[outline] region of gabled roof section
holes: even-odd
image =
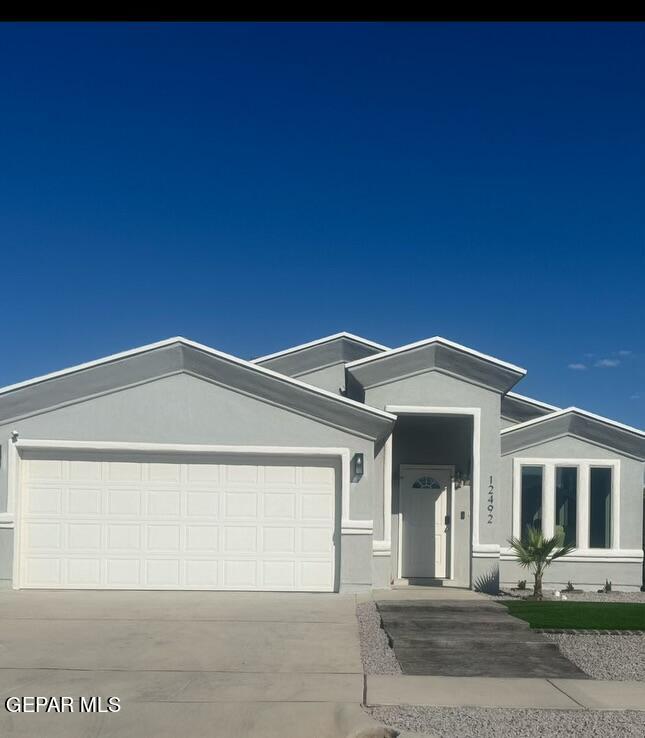
[[[501,399],[501,416],[514,422],[518,423],[544,416],[560,409],[560,408],[514,392],[509,392]]]
[[[187,373],[231,389],[369,438],[380,438],[389,432],[396,416],[283,375],[266,368],[181,337],[175,337],[55,372],[26,381],[0,388],[0,423],[7,422],[167,376],[180,373]]]
[[[505,393],[527,373],[525,369],[469,348],[439,336],[431,338],[386,351],[348,363],[346,368],[365,389],[429,371],[440,371],[488,388]]]
[[[291,377],[297,377],[320,369],[361,359],[388,350],[385,346],[347,332],[341,332],[274,353],[253,359],[252,363],[266,367]]]
[[[502,429],[501,433],[502,455],[504,455],[557,438],[565,436],[572,436],[641,460],[645,460],[645,431],[638,429],[575,407],[569,407]]]

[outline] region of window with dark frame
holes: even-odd
[[[589,526],[589,542],[590,548],[611,548],[612,504],[611,500],[612,494],[612,469],[608,467],[591,467],[590,472]]]
[[[525,539],[527,528],[531,527],[541,530],[542,526],[542,500],[543,478],[543,466],[522,466],[521,473],[521,518],[520,537]]]

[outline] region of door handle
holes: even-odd
[[[450,516],[448,515],[446,515],[444,519],[444,524],[447,526],[451,525],[450,524]]]

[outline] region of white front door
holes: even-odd
[[[438,467],[422,467],[402,466],[400,478],[400,497],[402,521],[402,549],[401,576],[405,578],[443,578],[447,576],[447,536],[450,522],[448,518],[448,492],[451,487],[451,469]]]

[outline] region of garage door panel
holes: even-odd
[[[52,487],[44,486],[42,487],[32,486],[30,492],[28,507],[28,512],[35,515],[42,514],[46,514],[59,515],[62,511],[63,491],[62,487]]]
[[[116,489],[112,488],[107,490],[107,512],[109,515],[130,516],[140,516],[143,507],[142,502],[142,491],[138,489]]]
[[[61,563],[60,559],[28,556],[25,561],[25,568],[28,580],[34,586],[38,587],[59,586],[61,583]]]
[[[210,560],[187,560],[185,563],[185,579],[186,583],[189,587],[206,588],[213,588],[217,586],[219,582],[219,562]]]
[[[138,587],[142,584],[141,577],[141,561],[138,559],[113,559],[106,560],[106,584],[108,588],[125,588]]]
[[[262,552],[270,554],[296,553],[296,532],[294,528],[290,527],[265,527],[262,531]]]
[[[181,528],[179,524],[172,525],[148,525],[145,527],[146,533],[146,551],[151,552],[158,552],[179,551],[180,547]]]
[[[206,518],[204,517],[218,518],[219,514],[220,496],[219,492],[209,491],[206,490],[202,491],[187,491],[187,515],[191,517]]]
[[[186,525],[186,550],[193,552],[217,552],[219,549],[219,539],[220,527],[211,525]]]
[[[224,484],[257,484],[259,480],[260,467],[253,465],[246,465],[241,464],[237,465],[227,465],[223,467],[224,471]]]
[[[271,520],[296,520],[297,501],[295,492],[280,492],[266,491],[264,497],[264,518]]]
[[[101,464],[91,461],[73,460],[69,462],[69,479],[72,481],[90,481],[101,480],[102,472]]]
[[[223,549],[224,553],[257,553],[257,547],[258,530],[256,526],[225,526],[223,529],[224,536],[223,541]]]
[[[20,584],[25,587],[72,588],[294,590],[333,590],[335,572],[333,537],[337,494],[335,465],[329,462],[292,463],[252,456],[253,463],[219,463],[219,457],[209,456],[210,461],[154,458],[138,454],[119,459],[115,452],[56,459],[50,451],[47,458],[24,459],[20,545],[21,549]]]
[[[72,515],[98,515],[101,513],[102,501],[102,493],[100,488],[72,488],[68,490],[67,496],[66,513]]]
[[[47,549],[57,551],[60,549],[62,542],[62,524],[51,522],[29,522],[26,526],[26,537],[29,548],[33,550],[39,550]]]
[[[136,462],[107,462],[107,479],[111,481],[137,482],[142,481],[143,475],[143,465]]]
[[[30,480],[44,479],[49,481],[54,480],[58,480],[63,478],[63,461],[48,459],[34,459],[29,462],[28,472],[28,476]]]
[[[160,463],[153,463],[148,464],[148,479],[153,482],[165,482],[171,484],[179,482],[181,475],[181,468],[178,464]]]
[[[334,512],[334,501],[328,494],[307,492],[301,495],[301,520],[329,521],[333,520]]]
[[[85,523],[79,522],[66,525],[67,535],[67,548],[72,552],[76,551],[99,550],[102,546],[102,532],[103,526],[95,523]]]
[[[265,561],[262,566],[263,584],[267,589],[289,590],[296,589],[296,566],[294,561]]]
[[[151,490],[147,492],[146,506],[147,516],[165,516],[176,517],[181,514],[181,502],[182,498],[180,490]]]
[[[235,492],[226,492],[224,496],[224,515],[227,520],[234,519],[256,519],[258,515],[258,496],[256,492],[239,491]]]
[[[329,529],[325,527],[318,528],[314,527],[308,527],[299,530],[300,545],[300,549],[303,553],[312,554],[318,554],[322,556],[329,555],[333,549],[333,541]]]
[[[67,562],[67,571],[66,584],[75,587],[91,587],[96,588],[100,587],[101,581],[101,559],[80,558],[78,559],[69,559]]]
[[[141,526],[137,524],[110,524],[106,526],[107,536],[107,548],[108,552],[130,551],[139,550],[142,545],[142,541]]]
[[[223,583],[226,588],[235,589],[253,589],[258,588],[257,573],[257,561],[253,559],[249,559],[231,560],[224,560],[224,579]]]
[[[221,476],[220,466],[217,464],[187,464],[187,479],[188,483],[205,483],[218,484]]]
[[[152,587],[169,587],[176,588],[180,583],[180,579],[179,575],[180,569],[180,563],[178,559],[150,559],[145,562],[146,575],[144,580]]]

